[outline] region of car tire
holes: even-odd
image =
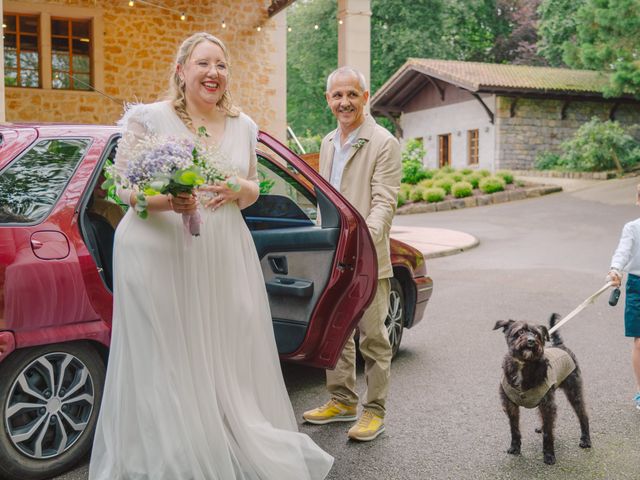
[[[87,455],[92,445],[105,379],[105,363],[95,348],[88,343],[55,344],[15,351],[0,364],[0,407],[2,426],[0,433],[0,478],[10,480],[39,480],[53,477],[71,468]]]
[[[387,329],[392,350],[392,358],[395,357],[399,350],[404,328],[406,321],[406,313],[403,289],[399,281],[395,278],[390,278],[390,284],[389,305],[387,317],[385,321],[385,325]]]

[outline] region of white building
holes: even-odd
[[[640,101],[630,95],[618,98],[604,98],[601,92],[610,79],[602,72],[554,68],[425,59],[409,59],[374,95],[371,102],[371,110],[374,115],[385,116],[396,124],[398,136],[405,141],[409,139],[421,139],[426,150],[425,165],[430,168],[448,165],[458,168],[465,167],[495,169],[531,169],[538,154],[544,151],[557,151],[560,144],[572,136],[579,127],[594,116],[604,119],[614,119],[625,125],[640,124]]]

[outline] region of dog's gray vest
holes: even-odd
[[[520,387],[515,387],[509,384],[504,374],[501,383],[503,389],[508,398],[517,405],[527,408],[535,408],[551,388],[555,388],[560,384],[575,370],[576,366],[572,357],[564,350],[557,348],[546,348],[544,352],[544,357],[548,360],[549,364],[545,381],[539,385],[523,392]]]

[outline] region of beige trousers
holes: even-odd
[[[385,323],[388,310],[390,287],[389,278],[378,280],[377,291],[373,302],[365,312],[358,325],[359,331],[359,347],[365,363],[365,376],[367,388],[366,397],[364,408],[384,417],[385,413],[385,402],[388,390],[392,352]],[[349,405],[357,405],[359,398],[355,391],[356,381],[356,352],[353,334],[347,342],[335,368],[326,372],[328,389],[332,397],[342,403]]]

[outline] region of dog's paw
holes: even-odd
[[[581,438],[579,445],[582,448],[591,448],[592,445],[591,442],[590,438]]]
[[[551,453],[544,453],[544,463],[548,465],[552,465],[555,464],[556,460],[555,454]]]
[[[519,455],[521,452],[521,448],[518,444],[518,446],[514,445],[511,445],[509,449],[507,451],[508,454],[515,455]]]

